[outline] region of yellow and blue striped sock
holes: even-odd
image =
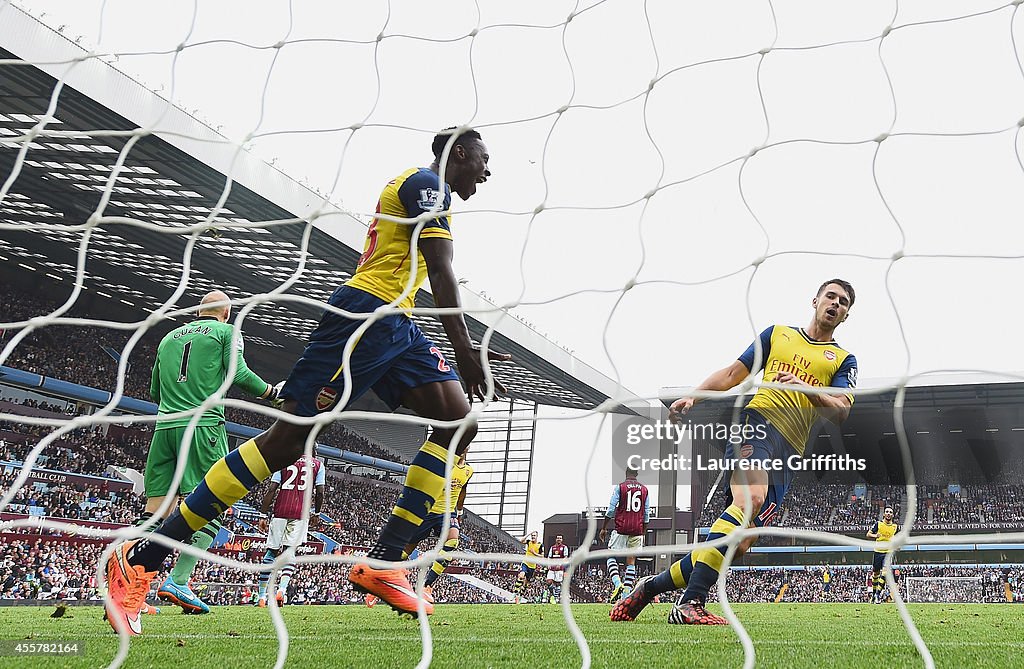
[[[430,586],[440,577],[451,563],[452,560],[449,554],[458,549],[459,539],[455,538],[444,541],[444,547],[435,561],[431,566],[431,571],[425,576],[425,585]]]
[[[671,591],[686,588],[694,568],[692,551],[652,579],[646,587],[653,594],[660,594]]]
[[[404,489],[380,535],[376,544],[369,553],[367,557],[385,560],[398,560],[404,546],[408,544],[418,528],[426,517],[438,496],[443,493],[445,482],[446,448],[428,440],[424,443],[407,471]]]
[[[179,507],[179,511],[193,531],[197,531],[229,508],[232,504],[241,499],[253,488],[271,475],[268,467],[254,440],[249,440],[214,464],[196,489],[186,497]]]
[[[729,548],[725,545],[712,548],[699,548],[693,551],[693,558],[694,568],[683,597],[688,601],[693,600],[704,601],[712,584],[717,580],[726,553]],[[713,524],[706,540],[711,541],[726,536],[745,524],[743,518],[743,511],[738,505],[734,504],[725,510],[718,520]]]

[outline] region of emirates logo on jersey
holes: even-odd
[[[322,412],[331,408],[337,400],[338,396],[336,391],[329,387],[323,387],[316,396],[315,403],[318,412]]]
[[[827,360],[832,361],[836,360],[836,355],[834,351],[826,349],[824,352],[824,356]]]

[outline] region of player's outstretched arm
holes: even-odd
[[[153,401],[158,404],[160,403],[160,384],[159,361],[159,356],[157,356],[154,362],[151,374],[150,396]]]
[[[261,532],[266,532],[268,527],[267,519],[273,506],[279,486],[279,481],[270,480],[267,491],[264,497],[261,506],[262,517],[258,520],[258,526]],[[279,474],[275,472],[275,477]]]
[[[845,395],[808,395],[809,399],[820,415],[834,424],[838,425],[845,421],[849,416],[852,406],[850,399]]]
[[[614,485],[612,491],[603,523],[599,531],[599,540],[606,541],[608,527],[615,516],[620,497],[620,489],[618,485]]]
[[[467,486],[463,486],[460,491],[456,506],[457,515],[461,516],[464,509],[467,491]]]
[[[325,493],[325,484],[317,484],[314,489],[314,499],[313,501],[315,514],[320,514],[322,511]]]
[[[735,360],[728,366],[714,372],[695,389],[701,391],[728,391],[740,383],[746,378],[750,371],[746,365],[740,360]],[[685,397],[677,400],[670,406],[670,419],[677,420],[686,413],[700,400],[693,397]]]
[[[853,404],[847,394],[828,394],[807,393],[806,397],[815,408],[820,416],[837,425],[845,421],[848,417]],[[798,386],[812,387],[789,372],[780,372],[773,377],[772,382]],[[836,387],[837,393],[842,392],[841,388]]]
[[[425,261],[435,305],[442,308],[456,308],[461,306],[458,291],[458,283],[452,267],[453,244],[450,239],[432,237],[420,240],[419,247]],[[472,343],[464,317],[461,313],[441,315],[440,320],[454,349],[459,372],[471,400],[475,397],[484,399],[486,387],[484,368],[481,363],[479,347]],[[487,358],[492,361],[510,360],[511,356],[487,350]],[[495,393],[503,396],[507,390],[498,380],[494,379]]]
[[[221,340],[224,370],[228,369],[232,354],[236,356],[236,364],[235,373],[232,384],[239,387],[245,392],[261,399],[267,399],[274,391],[274,387],[265,381],[248,367],[243,354],[244,345],[240,334],[238,335],[237,348],[232,346],[231,336],[224,336]]]

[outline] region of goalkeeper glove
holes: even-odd
[[[275,385],[271,386],[269,391],[264,399],[274,408],[278,408],[282,405],[284,400],[279,397],[281,391],[285,382],[286,381],[281,381]]]

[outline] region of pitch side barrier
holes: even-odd
[[[899,552],[930,551],[965,551],[988,550],[1024,550],[1024,544],[1018,543],[1005,543],[965,544],[949,543],[951,544],[928,544],[924,545],[908,544],[900,547]],[[813,546],[777,546],[753,547],[748,549],[747,553],[825,553],[848,552],[864,552],[871,553],[874,549],[852,546],[840,546],[817,545]]]
[[[799,571],[820,570],[827,566],[830,572],[858,569],[863,571],[871,566],[867,564],[845,564],[839,565],[825,564],[817,565],[789,565],[767,566],[732,566],[730,571]],[[961,569],[1015,569],[1020,568],[1024,565],[1017,563],[915,563],[903,565],[893,565],[898,569],[956,568]]]
[[[0,384],[10,385],[28,390],[41,391],[64,400],[71,400],[97,406],[105,406],[111,399],[114,393],[4,366],[0,366]],[[406,465],[349,451],[318,443],[317,446],[319,455],[361,466],[404,475],[407,469]],[[123,396],[115,408],[120,411],[133,414],[148,415],[156,415],[158,408],[155,403]],[[229,435],[246,439],[259,435],[263,430],[228,421],[225,426]]]

